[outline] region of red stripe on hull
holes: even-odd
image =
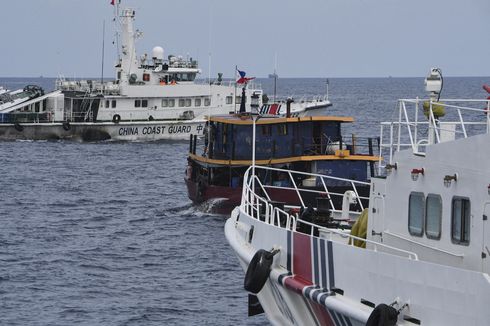
[[[297,276],[292,276],[294,277],[289,277],[284,280],[284,286],[288,289],[293,291],[301,295],[303,290],[306,286],[310,286],[313,284],[312,283],[302,278]]]
[[[325,309],[325,307],[321,306],[321,305],[314,302],[310,301],[314,313],[318,320],[320,324],[320,325],[329,326],[335,326],[335,324],[332,319],[330,315]]]
[[[311,249],[311,236],[295,232],[293,234],[293,268],[292,273],[296,276],[300,277],[311,284],[312,280],[312,272]]]

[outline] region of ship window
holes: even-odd
[[[233,102],[233,97],[231,96],[227,96],[226,99],[226,104],[232,104]]]
[[[190,107],[191,105],[191,99],[189,98],[190,99],[185,99],[185,105],[186,107]]]
[[[281,135],[287,135],[288,133],[288,128],[287,124],[282,124],[278,125],[278,134]]]
[[[106,100],[105,103],[105,107],[108,108],[109,108],[109,100]]]
[[[184,107],[185,105],[185,99],[179,99],[178,104],[179,107]]]
[[[142,107],[148,107],[148,100],[142,100]]]
[[[136,108],[141,107],[141,100],[135,100],[135,106]]]
[[[174,107],[175,105],[175,99],[169,99],[168,102],[168,106],[170,107]]]
[[[211,104],[211,99],[209,98],[205,98],[204,101],[204,105],[206,106],[210,106]]]
[[[164,107],[168,107],[168,99],[162,99],[162,103],[161,106]]]
[[[235,103],[241,103],[241,96],[236,96],[235,101]]]
[[[201,99],[200,98],[196,98],[195,101],[195,105],[196,107],[200,107],[201,105]]]
[[[458,197],[454,197],[452,201],[452,226],[451,230],[452,234],[452,242],[459,244],[468,245],[470,238],[470,203],[469,199],[465,198]]]
[[[427,237],[433,239],[439,239],[441,236],[441,231],[442,209],[442,200],[440,195],[428,194],[426,201],[426,209],[425,232]]]
[[[269,125],[262,125],[262,134],[265,136],[271,136],[271,126]]]
[[[409,234],[416,236],[422,236],[424,224],[425,198],[424,194],[419,192],[412,192],[409,197],[409,213],[408,222]]]
[[[116,108],[116,103],[117,105],[116,100],[112,100],[112,104],[111,102],[112,106],[112,108]]]

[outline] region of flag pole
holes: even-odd
[[[236,64],[235,69],[234,76],[235,74],[234,80],[235,78],[234,83],[234,109],[235,115],[237,111],[236,108],[237,105],[236,100],[237,86],[236,79],[236,74],[238,69]]]

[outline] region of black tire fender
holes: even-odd
[[[254,294],[259,293],[265,284],[270,274],[273,261],[273,257],[275,253],[272,253],[263,249],[259,249],[255,254],[250,262],[245,276],[244,283],[244,289]]]
[[[68,121],[64,121],[62,125],[64,130],[67,131],[69,131],[71,128],[70,122]]]
[[[112,121],[115,123],[119,123],[121,120],[121,116],[119,114],[115,114],[113,117]]]
[[[375,308],[370,315],[367,321],[366,326],[395,326],[397,322],[398,315],[398,311],[394,307],[384,304],[378,304]]]
[[[22,132],[24,129],[24,127],[17,122],[14,124],[15,131],[16,129],[18,132]]]

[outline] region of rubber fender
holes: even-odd
[[[64,121],[62,125],[64,130],[67,131],[69,131],[71,128],[70,122],[68,121]]]
[[[398,315],[398,311],[394,308],[388,305],[384,304],[378,304],[375,308],[370,315],[366,324],[366,326],[395,326],[397,322]]]
[[[14,124],[15,131],[16,130],[20,132],[22,132],[24,129],[24,127],[17,122]]]
[[[248,266],[244,281],[244,286],[245,290],[255,294],[259,293],[265,284],[268,278],[270,273],[274,255],[270,252],[263,249],[259,249],[255,254],[250,262],[249,266]]]

